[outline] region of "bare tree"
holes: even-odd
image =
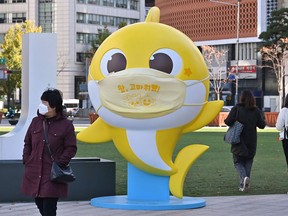
[[[262,55],[263,64],[262,67],[270,68],[272,72],[274,72],[276,77],[277,83],[277,88],[279,96],[279,98],[281,98],[285,97],[285,95],[283,95],[283,88],[285,88],[283,82],[285,74],[285,58],[287,58],[288,46],[288,38],[280,38],[278,42],[269,46],[265,46],[261,47],[260,52]],[[278,104],[279,108],[283,107],[282,106],[282,101],[283,100],[279,99]]]
[[[57,58],[57,76],[59,76],[59,75],[65,68],[68,64],[69,59],[66,57],[68,56],[62,53],[58,53]]]
[[[226,68],[227,57],[226,54],[229,51],[224,49],[220,50],[215,47],[211,46],[202,46],[202,53],[209,70],[210,82],[210,83],[214,90],[217,96],[217,100],[220,100],[220,97],[225,84],[228,80],[228,78]]]
[[[269,24],[266,31],[261,33],[258,38],[262,40],[259,50],[262,55],[263,65],[262,67],[267,67],[270,71],[275,73],[277,81],[277,86],[279,98],[279,110],[282,106],[282,102],[281,98],[284,100],[285,95],[282,94],[285,93],[285,60],[287,55],[288,43],[288,27],[287,29],[288,21],[288,8],[280,8],[282,9],[272,11],[270,19],[268,17]]]

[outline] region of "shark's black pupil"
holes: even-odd
[[[109,73],[113,72],[117,72],[125,69],[127,64],[127,62],[125,56],[121,53],[116,53],[112,55],[111,60],[108,61],[107,65],[107,69]]]
[[[154,69],[170,74],[172,72],[173,66],[173,62],[171,58],[167,54],[163,53],[157,53],[153,55],[152,59],[150,59],[150,68]]]

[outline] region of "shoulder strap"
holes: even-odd
[[[43,128],[44,132],[45,142],[48,148],[49,153],[52,160],[53,162],[54,160],[53,155],[51,150],[50,145],[48,141],[48,134],[47,133],[45,121],[43,120],[42,124],[43,122]]]
[[[239,109],[239,108],[236,104],[236,119],[238,122]]]

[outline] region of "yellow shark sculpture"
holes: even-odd
[[[208,102],[209,88],[209,74],[203,58],[198,49],[188,37],[176,29],[166,25],[159,23],[160,11],[157,7],[152,7],[149,12],[145,22],[133,24],[120,29],[109,36],[99,47],[92,60],[89,73],[88,88],[90,99],[99,117],[92,125],[79,133],[76,139],[89,143],[101,143],[112,140],[118,150],[127,161],[142,171],[157,175],[170,176],[169,188],[172,194],[179,198],[183,198],[183,185],[187,172],[195,160],[209,148],[205,145],[195,144],[188,146],[181,150],[173,162],[172,157],[174,148],[181,134],[199,129],[211,122],[221,109],[223,105],[223,101]]]

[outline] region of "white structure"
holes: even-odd
[[[48,87],[55,88],[56,84],[56,34],[34,33],[31,33],[23,35],[22,48],[23,46],[22,55],[22,94],[21,115],[18,123],[12,131],[4,135],[0,136],[0,160],[22,159],[22,154],[25,134],[32,120],[32,118],[36,116],[37,108],[41,101],[40,98],[42,94]]]
[[[57,46],[58,50],[57,57],[57,87],[63,91],[63,96],[65,99],[78,98],[80,84],[86,83],[86,79],[85,54],[89,51],[91,42],[94,39],[98,37],[98,29],[102,29],[105,25],[110,32],[117,30],[119,23],[124,22],[129,24],[145,20],[145,0],[52,0],[0,0],[0,43],[2,43],[5,34],[11,25],[27,20],[34,20],[37,26],[42,26],[43,32],[51,32],[57,34]]]

